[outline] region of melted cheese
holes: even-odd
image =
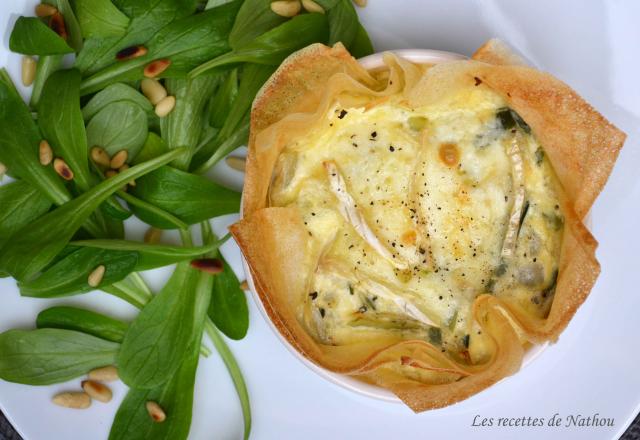
[[[321,257],[299,317],[319,341],[330,344],[341,344],[394,331],[403,337],[424,339],[466,361],[475,362],[486,356],[484,338],[472,316],[472,303],[478,295],[491,292],[540,317],[548,313],[555,280],[562,230],[562,217],[558,209],[555,176],[539,145],[526,126],[504,127],[504,121],[496,115],[505,109],[504,101],[488,89],[481,87],[463,91],[438,105],[411,109],[392,99],[373,106],[354,108],[333,107],[309,133],[288,145],[279,158],[268,197],[272,206],[296,206],[311,236],[311,250]]]

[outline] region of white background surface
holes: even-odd
[[[566,81],[630,136],[609,182],[592,211],[593,231],[600,244],[597,255],[604,269],[594,289],[558,342],[518,374],[459,404],[447,408],[416,415],[402,405],[376,401],[348,392],[323,380],[295,359],[278,341],[252,303],[249,335],[241,342],[229,342],[245,374],[252,400],[254,439],[289,439],[504,438],[535,439],[543,437],[563,439],[593,439],[618,438],[640,406],[638,315],[640,308],[640,241],[637,229],[640,224],[640,160],[638,127],[640,120],[640,63],[637,58],[640,39],[640,2],[632,0],[591,1],[554,1],[370,0],[370,5],[359,12],[377,50],[409,47],[438,49],[470,54],[489,37],[497,36],[511,43],[536,65]],[[96,403],[88,410],[78,412],[55,407],[48,402],[56,391],[79,388],[79,381],[50,387],[30,387],[0,382],[0,407],[27,440],[106,439],[116,407],[126,392],[123,386],[114,387],[115,400],[107,405]],[[200,363],[191,439],[241,439],[242,427],[240,407],[224,367],[215,354]],[[53,304],[90,304],[94,309],[125,318],[135,316],[132,308],[114,298],[98,293],[48,302],[20,297],[12,280],[0,280],[0,330],[32,327],[37,312]],[[552,417],[556,412],[561,416],[578,415],[616,418],[614,428],[525,428],[471,427],[474,417]],[[33,1],[3,0],[0,13],[3,46],[0,50],[0,66],[8,66],[14,79],[19,79],[19,57],[8,53],[7,40],[17,13],[31,15]],[[147,277],[158,288],[168,274],[157,272]],[[236,269],[240,270],[237,250],[227,244],[225,255],[235,254]],[[225,169],[227,178],[238,184],[240,175]],[[217,222],[218,234],[232,218]]]

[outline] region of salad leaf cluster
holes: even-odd
[[[227,237],[215,238],[208,223],[211,218],[239,211],[240,194],[202,176],[229,153],[248,141],[251,105],[261,86],[288,55],[312,43],[343,43],[357,58],[371,53],[373,48],[350,0],[317,0],[326,13],[304,13],[289,19],[273,13],[269,0],[44,0],[60,13],[50,17],[18,17],[9,39],[11,51],[39,58],[30,102],[25,104],[5,70],[0,68],[0,162],[7,167],[11,182],[0,187],[0,277],[15,277],[22,296],[37,298],[54,298],[87,293],[97,286],[90,276],[98,268],[104,268],[96,289],[121,298],[141,310],[133,322],[124,322],[91,310],[64,306],[51,307],[38,314],[35,330],[10,330],[0,334],[0,379],[23,384],[46,385],[79,378],[98,366],[117,365],[121,379],[130,387],[111,428],[110,439],[186,439],[190,430],[196,370],[202,354],[209,353],[202,335],[206,333],[228,368],[243,409],[246,439],[251,427],[249,397],[240,369],[220,333],[237,340],[245,337],[249,323],[247,302],[239,281],[218,250]],[[160,60],[168,66],[156,78],[177,102],[169,115],[160,118],[140,87],[148,64]],[[124,222],[134,217],[155,229],[178,229],[183,245],[170,245],[127,240]],[[151,292],[138,272],[176,264],[172,277],[158,293]],[[110,171],[91,154],[99,146],[109,157],[126,154],[126,165]],[[145,402],[155,401],[168,413],[165,423],[154,423],[145,411]],[[56,160],[68,166],[66,181],[41,154],[43,139]],[[193,259],[220,259],[218,275],[198,270]],[[192,229],[200,227],[201,244],[194,244]]]

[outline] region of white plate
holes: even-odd
[[[638,360],[637,314],[640,309],[639,235],[640,199],[640,137],[637,129],[640,125],[640,68],[636,47],[640,37],[640,3],[631,0],[611,2],[502,0],[447,0],[369,0],[369,6],[359,12],[378,50],[419,47],[450,51],[469,55],[490,36],[499,36],[515,45],[528,59],[566,81],[630,135],[613,175],[593,209],[594,233],[601,243],[597,254],[604,269],[595,288],[559,340],[524,370],[458,405],[416,415],[402,405],[367,398],[328,383],[292,357],[265,322],[255,305],[250,300],[251,326],[246,340],[230,343],[248,382],[254,415],[253,438],[261,440],[336,439],[444,438],[531,439],[595,439],[618,438],[640,406],[640,375],[637,371]],[[59,390],[78,387],[78,383],[45,387],[30,387],[0,382],[0,407],[27,440],[81,440],[106,439],[112,418],[126,390],[121,386],[115,387],[115,400],[107,405],[96,403],[87,411],[66,410],[49,404],[50,397]],[[200,363],[191,439],[240,439],[242,430],[241,415],[233,387],[221,362],[213,355]],[[32,327],[36,313],[52,304],[85,304],[117,316],[132,318],[135,311],[120,301],[98,293],[68,299],[45,301],[20,298],[13,280],[0,280],[0,331],[15,327]],[[563,417],[581,414],[616,418],[614,427],[496,427],[497,417],[551,417],[557,412]],[[8,66],[13,78],[19,78],[19,56],[8,54],[7,41],[16,14],[30,14],[35,1],[3,0],[0,17],[4,45],[0,52],[0,66]],[[229,244],[224,249],[238,274],[242,273],[238,250]],[[475,416],[496,418],[493,427],[472,427]],[[167,279],[167,272],[160,271],[147,276],[158,287]],[[229,217],[216,222],[218,233],[235,218]],[[238,174],[227,170],[225,177],[238,184]]]

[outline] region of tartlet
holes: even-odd
[[[468,60],[435,65],[416,65],[390,54],[385,56],[386,69],[369,73],[341,46],[313,45],[289,57],[264,86],[253,104],[243,205],[243,219],[230,228],[248,263],[257,291],[272,322],[295,349],[317,365],[389,389],[415,411],[442,407],[467,398],[518,370],[528,345],[556,340],[589,293],[600,270],[595,255],[597,243],[582,222],[609,175],[626,136],[592,108],[569,87],[552,76],[529,67],[503,43],[491,39]]]

